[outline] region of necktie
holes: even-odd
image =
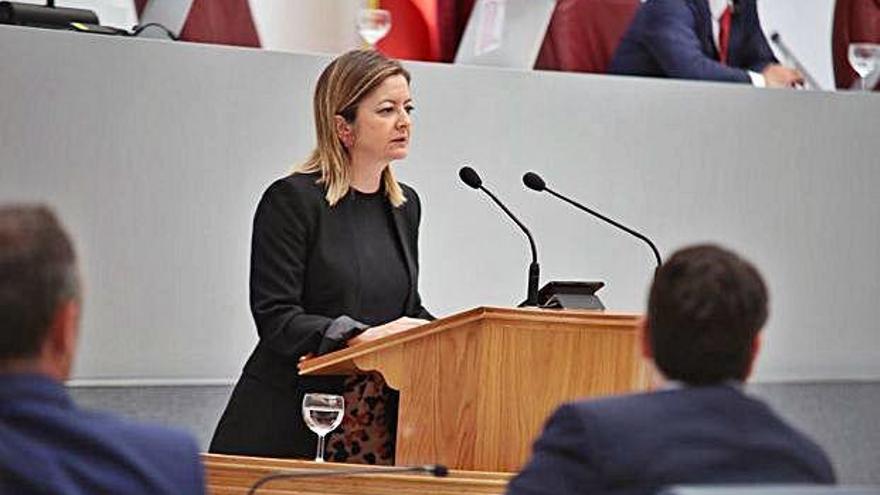
[[[719,59],[722,64],[727,64],[732,14],[731,7],[728,5],[723,12],[719,20],[720,29],[719,30]]]

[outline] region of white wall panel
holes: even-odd
[[[757,262],[771,283],[773,309],[759,370],[762,380],[880,378],[880,339],[875,312],[880,288],[879,204],[873,196],[880,185],[876,131],[880,126],[880,99],[877,95],[761,90],[746,86],[411,64],[416,128],[411,157],[397,166],[401,177],[419,190],[424,204],[421,287],[426,304],[439,315],[482,304],[513,305],[524,296],[528,253],[525,240],[486,199],[457,182],[456,168],[468,161],[483,173],[485,181],[532,227],[539,244],[544,279],[604,279],[610,285],[600,293],[610,309],[641,311],[653,266],[647,247],[553,200],[525,190],[518,181],[525,170],[539,170],[552,185],[653,236],[665,254],[686,243],[711,240],[731,246]],[[246,304],[251,215],[263,188],[308,154],[313,141],[310,101],[314,82],[327,57],[1,27],[0,32],[0,201],[40,199],[54,203],[76,236],[83,258],[87,292],[82,347],[76,375],[81,379],[212,380],[234,378],[256,338]]]

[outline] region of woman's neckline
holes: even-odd
[[[384,188],[380,186],[378,189],[372,192],[366,192],[359,190],[354,187],[350,187],[351,190],[356,198],[371,199],[380,197],[384,195]]]

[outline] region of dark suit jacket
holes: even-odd
[[[574,403],[562,406],[548,421],[542,434],[535,444],[532,458],[509,486],[510,494],[652,494],[666,485],[769,482],[804,483],[834,483],[834,474],[828,458],[816,444],[788,425],[763,403],[747,396],[734,386],[713,386],[709,387],[692,387]]]
[[[323,186],[316,183],[320,175],[298,173],[277,180],[265,192],[256,211],[253,228],[250,287],[250,303],[260,340],[245,366],[243,375],[219,424],[210,448],[212,452],[284,457],[314,456],[315,435],[303,424],[300,409],[303,394],[310,392],[342,393],[344,377],[299,377],[297,370],[299,358],[309,353],[321,354],[341,348],[347,339],[367,327],[356,319],[362,308],[356,288],[359,281],[355,252],[358,247],[353,236],[350,195],[331,208],[325,199]],[[420,218],[420,201],[414,190],[401,183],[407,201],[397,209],[388,205],[409,277],[409,291],[403,316],[433,319],[421,304],[418,292],[418,230]]]
[[[21,495],[34,494],[202,494],[205,490],[202,468],[197,448],[193,440],[183,433],[155,426],[148,426],[125,421],[107,415],[80,410],[71,401],[61,384],[43,376],[0,374],[0,493]]]
[[[609,73],[615,74],[747,83],[751,81],[747,71],[760,72],[769,64],[777,62],[761,29],[755,0],[738,0],[731,24],[727,66],[720,63],[713,36],[711,11],[706,0],[649,0],[641,6],[629,28],[620,42],[610,65]]]

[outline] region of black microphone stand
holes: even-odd
[[[464,183],[470,187],[481,190],[489,196],[504,212],[525,234],[529,242],[532,259],[529,266],[527,294],[526,300],[519,305],[519,307],[538,307],[538,288],[540,276],[540,269],[538,261],[536,245],[530,231],[496,196],[482,185],[482,181],[477,172],[468,166],[464,166],[459,171],[459,176]]]
[[[654,255],[657,267],[662,266],[662,260],[658,250],[652,241],[644,235],[618,222],[571,199],[547,187],[545,181],[537,174],[533,172],[527,172],[522,178],[524,185],[530,189],[540,192],[546,191],[552,195],[570,204],[575,207],[592,215],[622,230],[647,243]]]
[[[662,260],[658,250],[652,241],[642,234],[581,204],[558,193],[549,188],[545,188],[546,191],[552,195],[572,205],[581,210],[586,212],[615,226],[646,242],[652,251],[658,268],[662,264]]]
[[[538,305],[538,288],[540,276],[540,269],[537,257],[537,252],[535,243],[531,234],[527,227],[519,220],[512,213],[495,195],[483,186],[481,184],[478,188],[487,194],[526,234],[530,245],[532,260],[529,266],[528,276],[527,297],[525,301],[518,306],[521,307],[534,307]]]

